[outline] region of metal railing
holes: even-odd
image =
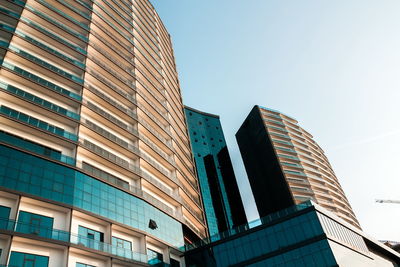
[[[137,252],[114,245],[100,241],[91,239],[84,236],[73,233],[67,231],[50,228],[9,219],[5,218],[0,218],[0,229],[24,234],[28,234],[36,236],[43,238],[54,240],[85,247],[126,259],[138,261],[142,262],[147,263],[148,259],[146,254],[142,254]]]
[[[183,251],[186,251],[194,249],[204,245],[212,243],[238,234],[244,232],[248,231],[248,230],[261,225],[268,224],[275,221],[285,217],[298,211],[303,210],[314,205],[310,200],[305,202],[301,203],[271,214],[261,218],[245,224],[228,230],[214,235],[210,237],[207,237],[199,241],[189,245],[184,245],[186,246],[179,248]]]

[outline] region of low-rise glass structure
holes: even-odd
[[[254,222],[211,237],[198,243],[186,248],[187,252],[185,256],[187,266],[194,267],[206,266],[213,267],[236,266],[281,266],[302,266],[306,267],[313,266],[324,267],[342,266],[361,267],[374,266],[378,267],[391,266],[398,266],[400,262],[400,254],[367,236],[357,228],[341,219],[337,216],[314,203],[309,201],[272,214]]]

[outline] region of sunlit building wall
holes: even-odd
[[[150,263],[165,262],[175,266],[182,264],[177,248],[188,242],[208,235],[190,148],[171,39],[153,6],[146,0],[26,0],[0,0],[0,168],[1,254],[0,263],[21,266],[21,261],[35,261],[54,266],[127,266],[127,262],[140,265]]]

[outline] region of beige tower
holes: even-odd
[[[312,200],[337,215],[341,218],[359,228],[361,228],[340,184],[324,152],[314,140],[312,135],[298,125],[296,120],[277,111],[255,105],[236,135],[249,178],[259,212],[261,216],[293,204],[297,204],[308,200]]]
[[[18,166],[13,176],[0,176],[0,206],[5,208],[5,218],[28,224],[35,218],[45,221],[48,229],[67,232],[70,236],[63,245],[51,246],[54,235],[41,235],[40,225],[36,234],[42,237],[41,243],[30,238],[28,230],[23,231],[17,227],[11,229],[16,237],[0,235],[0,250],[8,252],[1,255],[0,264],[11,264],[20,253],[48,258],[49,263],[61,261],[54,266],[75,266],[72,262],[102,266],[116,258],[144,262],[160,260],[169,263],[179,260],[177,248],[192,239],[205,237],[207,232],[187,131],[171,38],[149,0],[2,0],[0,4],[0,129],[3,164],[8,156],[19,162],[32,162],[31,166]],[[11,172],[12,164],[1,165],[3,175]],[[81,241],[93,238],[98,244]],[[26,235],[18,238],[21,231]],[[26,248],[35,247],[35,252]],[[91,253],[84,252],[89,247]]]

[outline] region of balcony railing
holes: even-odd
[[[24,91],[24,90],[18,88],[6,83],[0,81],[0,88],[1,88],[30,102],[32,102],[43,107],[51,110],[55,112],[71,118],[77,120],[79,120],[80,116],[76,113],[68,110],[41,98]]]
[[[26,234],[43,238],[67,243],[85,247],[126,259],[147,263],[148,259],[146,254],[142,254],[128,249],[123,248],[107,243],[91,239],[84,236],[61,230],[51,228],[43,227],[39,225],[35,224],[31,224],[5,218],[0,218],[0,230],[4,230],[13,232],[17,233]]]
[[[119,157],[100,147],[85,139],[79,139],[79,144],[81,145],[90,151],[101,156],[114,163],[118,165],[135,173],[140,175],[140,170],[139,166],[136,165],[131,163],[126,160]]]
[[[79,101],[83,100],[81,96],[55,84],[48,81],[38,76],[24,70],[7,62],[4,61],[2,65],[4,67],[34,82],[51,90],[75,99],[75,100]]]
[[[127,149],[128,150],[133,152],[138,155],[140,154],[138,147],[124,140],[113,134],[96,124],[82,117],[81,121],[85,126],[104,137],[109,140]]]
[[[17,13],[13,12],[0,7],[0,11],[3,12],[7,13],[9,15],[21,20],[22,21],[29,25],[46,34],[50,36],[56,40],[68,46],[77,51],[81,52],[82,54],[86,54],[86,52],[84,49],[69,42],[65,39],[47,30],[39,25],[28,19],[24,17],[19,17],[21,16]]]
[[[40,66],[58,74],[63,77],[73,81],[80,84],[83,84],[83,80],[82,78],[70,73],[55,66],[51,64],[46,61],[39,58],[29,53],[14,46],[10,45],[8,45],[8,49],[13,52],[26,59],[31,61]],[[0,46],[4,46],[7,44],[3,41],[0,41]]]
[[[174,160],[173,156],[169,155],[162,150],[156,145],[155,145],[153,141],[152,141],[148,138],[145,136],[141,134],[139,134],[139,139],[145,143],[149,146],[166,160],[174,166],[176,165]]]
[[[306,209],[314,205],[313,204],[312,201],[307,201],[300,204],[284,209],[261,218],[256,220],[234,228],[203,239],[195,243],[186,246],[181,248],[181,250],[186,251],[194,249],[203,245],[209,244],[238,234],[249,230],[258,226],[271,223],[285,217],[298,211]]]
[[[190,204],[187,203],[184,199],[183,197],[182,199],[183,200],[182,202],[183,206],[190,211],[191,215],[192,214],[198,219],[202,222],[205,222],[202,220],[204,220],[203,216],[201,212],[198,212],[191,207]]]
[[[132,118],[136,120],[137,120],[137,114],[132,109],[128,109],[126,106],[119,103],[115,100],[114,99],[109,97],[102,92],[97,89],[93,86],[91,86],[87,84],[85,84],[85,88],[86,87],[92,92],[101,98],[127,115]]]
[[[152,126],[143,119],[140,116],[138,120],[150,133],[152,133],[154,135],[161,141],[170,148],[172,149],[172,141],[167,139],[156,131]]]
[[[63,129],[48,123],[44,121],[40,120],[28,115],[18,111],[12,109],[2,105],[0,108],[0,113],[6,116],[27,124],[45,131],[62,137],[76,142],[78,141],[78,138],[76,134],[68,132]]]
[[[121,61],[116,59],[113,57],[106,51],[102,48],[96,43],[92,41],[90,41],[89,44],[93,47],[105,57],[109,60],[113,62],[115,64],[120,68],[121,68],[131,75],[133,77],[135,77],[134,69],[132,68],[127,67],[123,66]],[[133,59],[131,60],[127,60],[129,61],[131,65],[135,66],[134,60]],[[122,56],[126,61],[126,55],[119,55]],[[116,52],[115,50],[114,52]]]

